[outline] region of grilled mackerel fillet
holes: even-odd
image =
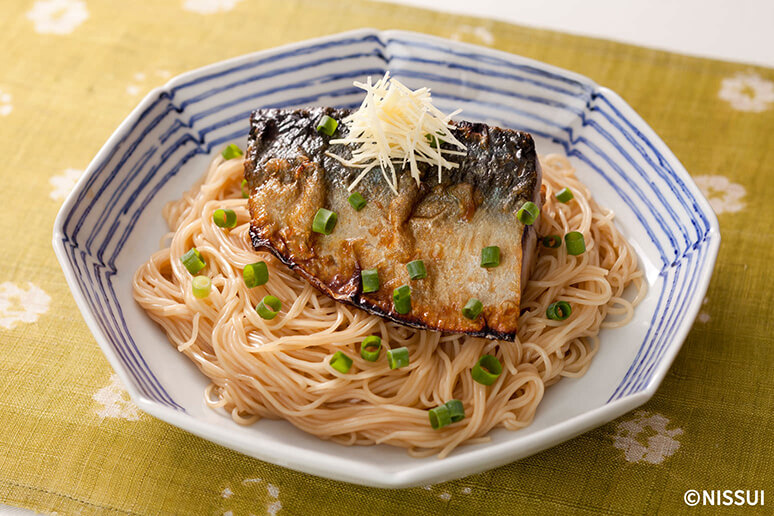
[[[251,238],[255,249],[266,249],[325,294],[337,300],[408,326],[513,341],[519,316],[521,292],[533,260],[536,239],[533,227],[521,224],[515,213],[528,200],[540,205],[541,172],[533,140],[527,133],[467,122],[457,122],[452,134],[468,148],[465,156],[445,156],[460,167],[443,170],[440,183],[436,167],[420,165],[423,179],[419,186],[407,172],[400,172],[396,196],[375,168],[354,188],[369,202],[359,213],[348,204],[348,187],[360,172],[326,155],[326,151],[348,158],[352,155],[346,146],[329,144],[329,140],[346,136],[347,128],[341,123],[332,138],[318,133],[315,126],[324,114],[341,121],[351,111],[323,108],[295,110],[261,109],[253,112],[244,172],[250,189]],[[312,232],[312,220],[320,207],[338,213],[338,222],[331,235]],[[392,299],[393,289],[405,284],[411,285],[412,310],[406,316],[395,312]],[[362,293],[360,270],[378,268],[381,289],[373,293]],[[497,268],[480,267],[481,249],[493,245],[501,247],[501,262]],[[428,275],[425,279],[410,281],[405,264],[416,259],[424,260]],[[478,298],[485,308],[475,321],[463,316],[462,309],[470,298]]]

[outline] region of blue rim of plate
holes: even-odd
[[[347,108],[359,105],[360,91],[351,85],[353,79],[382,75],[386,69],[403,81],[453,85],[472,95],[450,95],[437,88],[432,91],[437,103],[471,104],[465,110],[466,115],[512,127],[516,118],[518,127],[562,146],[567,156],[579,160],[605,180],[630,207],[656,251],[661,263],[659,297],[649,328],[627,372],[610,396],[607,404],[646,391],[652,395],[678,351],[704,295],[717,252],[720,236],[716,217],[680,163],[642,119],[616,94],[577,74],[506,53],[412,33],[364,29],[240,57],[179,76],[147,96],[98,154],[61,208],[54,227],[54,248],[88,323],[108,355],[119,364],[141,396],[178,411],[185,411],[163,387],[133,340],[114,289],[116,261],[145,208],[164,185],[195,155],[208,155],[225,144],[245,139],[250,111],[258,107],[298,107],[317,103]],[[207,102],[225,93],[238,95],[213,107]],[[475,91],[483,91],[499,101],[475,101]],[[351,61],[359,65],[342,71],[326,71]],[[264,87],[264,81],[287,79],[281,86]],[[534,105],[558,115],[546,116],[534,111]],[[423,56],[410,55],[409,48],[423,48]],[[504,85],[521,85],[528,93]],[[308,74],[296,80],[299,71]],[[589,130],[598,138],[587,138]]]

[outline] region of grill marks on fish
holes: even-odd
[[[376,169],[369,173],[356,188],[369,203],[358,213],[349,206],[347,188],[360,172],[326,155],[326,151],[345,157],[352,155],[347,147],[329,144],[330,139],[339,138],[347,131],[342,123],[333,138],[316,133],[315,126],[324,113],[341,121],[350,111],[325,108],[303,110],[256,110],[251,117],[251,129],[244,173],[250,187],[251,238],[255,249],[268,249],[310,283],[334,299],[410,326],[508,340],[515,338],[521,293],[535,248],[534,229],[519,222],[515,213],[528,200],[540,204],[540,169],[532,138],[526,133],[459,121],[452,133],[467,147],[466,155],[448,157],[460,167],[444,170],[439,183],[436,167],[420,166],[423,180],[419,186],[404,170],[399,175],[397,196],[390,189]],[[311,231],[314,216],[320,207],[338,213],[338,223],[330,236]],[[412,311],[404,316],[394,312],[392,290],[404,284],[411,285]],[[501,248],[501,264],[488,270],[479,266],[481,249],[494,244]],[[374,268],[379,269],[380,291],[362,294],[360,271]],[[429,275],[423,280],[410,281],[405,264],[418,258],[424,261]],[[485,307],[479,319],[472,322],[462,315],[462,309],[470,298],[479,298]]]

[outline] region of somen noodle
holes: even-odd
[[[412,329],[331,300],[296,275],[267,252],[255,252],[250,242],[248,205],[240,190],[244,163],[239,159],[225,160],[219,155],[210,165],[205,177],[180,199],[165,206],[164,215],[171,231],[169,245],[157,252],[135,273],[134,298],[165,331],[170,341],[212,381],[204,395],[208,405],[225,409],[237,423],[250,424],[262,418],[282,418],[308,433],[346,445],[383,443],[407,448],[411,455],[444,457],[460,444],[487,441],[487,433],[496,426],[515,431],[530,424],[546,387],[565,377],[583,376],[599,346],[599,328],[626,325],[643,293],[645,284],[634,253],[614,224],[612,212],[598,207],[566,158],[552,154],[541,159],[545,200],[536,229],[539,236],[582,232],[587,251],[577,256],[568,255],[564,244],[554,249],[538,244],[538,258],[522,297],[518,334],[515,342],[496,341],[462,335]],[[192,294],[192,276],[179,259],[192,247],[196,247],[208,265],[201,273],[211,277],[211,293],[201,300]],[[436,431],[428,424],[428,411],[454,398],[463,401],[466,418]],[[485,386],[472,380],[471,369],[484,354],[496,355],[504,369],[494,385]],[[261,260],[268,264],[269,282],[250,290],[242,278],[243,267]],[[382,337],[382,359],[372,362],[361,359],[359,344],[370,334]],[[254,308],[267,293],[282,300],[281,314],[270,321],[260,317]],[[411,364],[391,371],[384,357],[386,350],[407,346]],[[236,211],[238,226],[228,231],[213,223],[213,211],[226,208]],[[548,319],[546,309],[552,302],[566,300],[573,307],[570,317],[562,321]],[[330,358],[340,350],[354,361],[346,375],[329,366]],[[565,186],[575,194],[572,202],[560,203],[554,195]],[[624,290],[632,282],[638,292],[631,302],[624,297]]]

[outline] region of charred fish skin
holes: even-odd
[[[248,149],[245,158],[245,177],[250,188],[251,238],[255,249],[266,249],[325,294],[341,302],[352,304],[369,312],[412,327],[513,341],[517,328],[521,292],[534,254],[536,238],[532,227],[520,224],[515,213],[528,199],[540,205],[541,170],[530,134],[468,122],[456,123],[452,133],[468,148],[465,156],[446,156],[460,166],[443,170],[440,182],[436,167],[421,165],[422,182],[418,185],[407,172],[398,170],[398,194],[394,194],[375,168],[354,188],[369,201],[363,210],[356,212],[348,205],[349,187],[362,170],[345,166],[327,153],[349,158],[352,152],[344,146],[330,144],[330,140],[347,135],[343,123],[332,137],[318,134],[315,126],[324,114],[341,121],[351,111],[328,108],[291,110],[273,109],[256,110],[252,115]],[[320,207],[335,211],[340,216],[332,235],[322,235],[311,231],[313,217]],[[412,311],[404,316],[393,310],[392,290],[406,283],[412,287]],[[359,277],[362,269],[378,269],[381,289],[374,293],[363,294]],[[493,245],[501,247],[501,264],[489,269],[480,267],[481,248]],[[405,265],[416,258],[425,261],[427,278],[411,282]],[[474,322],[462,316],[462,308],[471,297],[481,300],[485,308]]]

